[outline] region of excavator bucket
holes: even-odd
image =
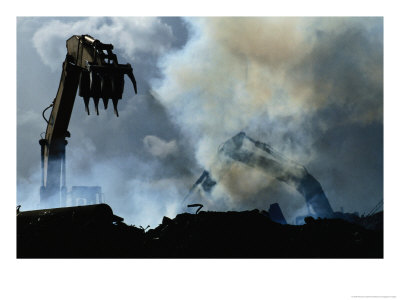
[[[133,70],[130,64],[119,64],[116,55],[112,52],[113,46],[110,44],[104,44],[87,35],[81,36],[73,36],[67,42],[67,47],[70,57],[75,58],[74,64],[81,67],[81,71],[79,83],[79,94],[84,100],[86,112],[90,115],[89,106],[89,99],[93,97],[96,114],[99,115],[98,105],[100,97],[103,101],[104,107],[107,110],[109,99],[112,99],[115,114],[119,116],[117,106],[122,96],[124,88],[124,75],[128,76],[132,83],[136,95],[137,93],[137,86],[135,78],[133,74]]]

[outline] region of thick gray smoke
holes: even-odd
[[[146,17],[140,18],[122,18],[112,17],[107,19],[101,18],[86,18],[72,22],[68,22],[57,20],[52,20],[35,32],[32,39],[34,45],[44,64],[48,66],[54,71],[58,70],[58,63],[64,59],[65,55],[65,41],[67,37],[78,34],[89,34],[102,41],[103,40],[114,45],[117,45],[123,55],[131,59],[135,59],[140,52],[145,52],[152,55],[157,55],[165,51],[171,47],[173,37],[173,33],[170,27],[157,18]]]
[[[241,165],[223,166],[215,159],[216,150],[221,143],[241,131],[256,139],[270,144],[286,156],[306,166],[311,164],[321,174],[328,173],[333,165],[351,180],[351,168],[358,168],[356,164],[344,165],[353,154],[344,152],[342,157],[335,157],[335,161],[319,151],[327,145],[320,145],[320,140],[328,134],[346,131],[341,137],[335,137],[334,142],[349,143],[355,138],[359,138],[361,147],[372,141],[376,145],[368,145],[378,155],[375,159],[376,165],[382,166],[381,150],[383,94],[383,63],[382,18],[191,18],[186,20],[190,29],[191,38],[183,49],[165,56],[160,63],[164,78],[153,83],[154,93],[196,149],[196,158],[199,164],[217,176],[216,180],[221,182],[220,207],[241,208],[256,204],[263,206],[266,199],[276,196],[276,181],[266,178],[257,171]],[[374,203],[382,195],[382,169],[373,172],[375,192],[364,202]],[[340,186],[336,186],[327,192],[332,196],[333,206],[338,210]],[[358,136],[370,132],[375,128],[380,128],[369,141]],[[285,203],[294,210],[301,209],[301,204],[293,196],[293,204]],[[356,205],[348,204],[347,208],[358,209]],[[283,196],[290,199],[292,190]],[[342,198],[355,201],[343,193]],[[326,159],[320,166],[314,163]],[[355,128],[361,128],[359,133],[354,133]],[[367,189],[369,184],[359,182]]]
[[[67,185],[101,185],[107,201],[116,213],[126,219],[127,223],[139,225],[158,225],[163,215],[171,216],[180,211],[183,197],[204,169],[210,170],[219,182],[211,199],[206,199],[206,209],[267,209],[270,203],[279,202],[286,217],[294,216],[304,209],[304,200],[297,192],[264,173],[238,163],[223,165],[216,158],[218,146],[242,130],[252,138],[269,144],[286,157],[306,167],[320,182],[334,210],[358,211],[363,212],[374,207],[383,195],[383,77],[383,18],[187,18],[183,21],[175,18],[18,18],[17,27],[17,108],[18,202],[25,209],[35,208],[38,201],[40,178],[39,134],[46,128],[40,112],[55,98],[65,53],[65,40],[74,34],[90,34],[106,43],[113,43],[120,63],[132,62],[140,93],[134,97],[132,87],[126,84],[123,100],[119,105],[120,118],[116,118],[111,111],[100,110],[100,116],[86,116],[82,99],[77,97],[69,128],[72,136],[67,147]]]
[[[187,185],[191,184],[190,176],[193,163],[187,153],[187,147],[182,145],[178,131],[168,118],[163,107],[149,95],[147,81],[157,74],[156,61],[159,54],[180,45],[183,41],[175,37],[175,31],[182,28],[178,19],[166,22],[158,18],[18,18],[18,125],[17,203],[22,205],[22,210],[35,209],[39,208],[39,189],[41,184],[39,134],[45,130],[46,124],[41,115],[43,109],[49,105],[56,95],[62,64],[66,54],[65,41],[74,34],[90,34],[105,43],[112,43],[120,63],[132,63],[138,83],[139,95],[133,95],[133,86],[126,80],[123,99],[119,104],[120,118],[115,117],[110,107],[106,112],[100,104],[100,116],[93,115],[93,102],[90,103],[91,116],[87,116],[82,99],[77,96],[69,127],[71,134],[66,151],[67,175],[67,186],[101,186],[107,204],[129,224],[157,226],[165,214],[172,217],[181,211],[179,206]]]

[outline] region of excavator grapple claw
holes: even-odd
[[[88,98],[94,98],[95,110],[97,115],[99,114],[98,107],[99,98],[103,98],[104,108],[107,109],[108,103],[108,99],[113,99],[114,109],[116,115],[118,116],[117,103],[122,97],[124,86],[124,75],[128,76],[132,83],[136,95],[137,93],[137,86],[132,67],[129,63],[125,64],[119,64],[117,57],[112,51],[114,47],[110,44],[104,44],[88,35],[74,36],[67,41],[68,54],[74,64],[80,67],[79,90],[79,95],[85,99],[85,108],[89,115]]]
[[[113,99],[114,109],[116,115],[118,116],[117,103],[122,97],[124,86],[124,77],[125,73],[132,81],[135,93],[137,93],[137,88],[136,83],[131,66],[129,64],[123,65],[118,64],[116,65],[104,65],[100,66],[98,65],[88,64],[87,80],[83,75],[80,94],[98,99],[103,98],[104,108],[107,109],[109,98]],[[95,106],[96,112],[98,115],[98,101],[95,100]]]
[[[107,98],[103,98],[104,109],[107,110],[108,106],[109,99]]]
[[[98,105],[99,103],[99,98],[94,98],[94,102],[96,114],[99,115]]]
[[[135,78],[133,74],[133,71],[131,67],[130,69],[127,73],[127,74],[130,79],[132,83],[134,88],[135,94],[137,94],[137,86]]]
[[[98,73],[96,72],[90,71],[90,86],[89,93],[90,97],[100,97],[101,93],[101,79]]]
[[[89,99],[91,98],[85,97],[84,96],[85,110],[86,111],[88,115],[90,115],[89,108]]]
[[[114,99],[116,98],[112,99],[112,101],[114,109],[114,113],[115,113],[118,118],[119,116],[119,115],[117,107],[118,103],[118,99]]]

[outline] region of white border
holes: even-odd
[[[2,20],[2,40],[1,55],[4,65],[1,72],[3,117],[1,118],[2,138],[2,187],[6,187],[6,193],[2,193],[3,210],[1,220],[2,237],[1,264],[2,299],[165,299],[307,299],[352,299],[351,296],[366,295],[400,295],[398,285],[398,260],[399,250],[397,229],[399,212],[396,179],[398,166],[398,121],[399,107],[398,86],[399,26],[395,5],[385,4],[381,1],[282,1],[266,2],[260,7],[260,1],[247,0],[243,1],[143,1],[139,4],[132,1],[84,1],[19,1],[6,8],[3,3]],[[46,15],[81,16],[91,15],[172,16],[258,15],[263,16],[384,16],[385,44],[385,243],[385,259],[381,260],[85,260],[15,260],[15,211],[16,111],[15,96],[16,26],[16,16],[42,16]]]

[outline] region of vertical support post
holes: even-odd
[[[45,193],[45,185],[44,166],[44,162],[45,150],[45,146],[47,142],[46,139],[41,139],[40,138],[39,143],[41,147],[41,177],[40,196],[40,202],[43,198]]]
[[[41,139],[40,138],[39,143],[41,147],[41,178],[42,186],[44,186],[45,185],[44,180],[44,153],[45,149],[46,141],[45,139]]]
[[[40,199],[40,208],[55,208],[60,207],[61,201],[61,197],[62,163],[65,151],[65,138],[61,138],[63,139],[54,140],[49,148],[46,141],[44,144],[44,150],[41,151],[44,156],[43,171],[43,184],[41,188]],[[48,155],[47,151],[52,153],[52,155]]]
[[[62,171],[61,178],[61,187],[60,194],[61,192],[60,203],[60,207],[65,207],[67,203],[67,196],[66,177],[66,145],[68,144],[67,140],[64,140],[64,143],[61,155],[61,164],[62,162],[61,171]]]

